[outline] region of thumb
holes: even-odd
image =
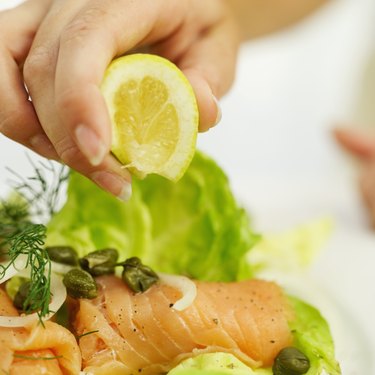
[[[334,136],[336,140],[343,149],[363,161],[375,158],[375,133],[371,133],[361,130],[346,128],[336,128],[334,131]]]

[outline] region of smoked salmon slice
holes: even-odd
[[[253,280],[231,283],[195,282],[197,287],[197,295],[193,303],[182,311],[174,310],[173,305],[181,296],[178,290],[164,284],[156,284],[144,293],[135,294],[125,285],[121,279],[114,276],[103,276],[96,279],[99,286],[99,296],[93,300],[81,299],[74,323],[77,335],[83,335],[79,341],[82,354],[84,371],[95,375],[138,374],[155,374],[167,372],[185,358],[207,352],[227,352],[233,354],[245,363],[255,368],[272,365],[274,359],[281,349],[292,344],[292,335],[287,322],[292,318],[292,314],[282,290],[272,282]]]
[[[79,374],[81,367],[81,355],[74,335],[65,328],[53,322],[45,321],[43,326],[37,322],[33,326],[25,328],[10,328],[0,327],[0,373],[15,375],[75,375]],[[4,316],[19,316],[18,312],[14,307],[10,299],[4,290],[0,289],[0,314]]]

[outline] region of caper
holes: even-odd
[[[122,273],[122,277],[123,281],[127,284],[130,289],[135,292],[143,292],[150,288],[159,279],[156,273],[149,267],[142,264],[139,258],[133,257],[128,259],[122,264],[124,268]]]
[[[98,276],[108,274],[113,274],[115,270],[116,263],[118,259],[118,250],[111,248],[107,248],[105,249],[97,250],[88,254],[82,258],[79,259],[80,267],[94,276]]]
[[[32,301],[28,301],[26,305],[27,299],[29,297],[31,286],[31,281],[27,281],[20,285],[20,286],[14,298],[13,303],[13,304],[18,310],[25,311],[29,310],[31,306]],[[41,298],[41,293],[40,296]]]
[[[306,355],[296,348],[294,347],[286,347],[280,351],[275,359],[274,364],[272,368],[274,375],[298,375],[307,373],[310,368],[310,362]]]
[[[83,298],[92,299],[97,297],[97,286],[95,281],[91,275],[87,272],[80,269],[76,268],[69,271],[64,275],[63,282],[67,290],[68,295],[74,298]]]
[[[52,247],[47,247],[46,250],[51,260],[58,263],[75,266],[78,265],[78,257],[77,253],[72,247],[68,246],[54,246]]]

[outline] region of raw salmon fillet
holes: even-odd
[[[47,321],[44,327],[37,322],[33,326],[25,328],[10,328],[0,327],[0,373],[12,375],[75,375],[79,374],[81,367],[81,355],[75,338],[72,333],[63,327],[53,322]],[[4,290],[0,289],[0,315],[7,316],[19,316],[18,312],[14,307],[10,299]],[[46,361],[45,357],[57,357]]]
[[[97,279],[99,286],[99,296],[93,300],[81,299],[75,321],[75,328],[78,335],[88,333],[79,340],[82,356],[84,370],[94,375],[139,374],[157,374],[167,372],[185,358],[207,352],[227,352],[233,354],[245,363],[255,368],[270,365],[279,351],[292,343],[292,336],[287,322],[292,316],[283,292],[277,285],[271,282],[252,280],[234,283],[195,282],[197,287],[197,296],[192,304],[183,311],[174,310],[173,305],[181,296],[178,290],[166,285],[156,284],[144,293],[135,294],[125,285],[121,279],[114,276],[104,276]]]

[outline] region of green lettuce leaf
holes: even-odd
[[[239,274],[239,279],[246,279],[254,277],[261,277],[265,274],[269,275],[282,273],[289,274],[295,272],[299,273],[312,264],[324,247],[333,230],[333,220],[327,216],[304,224],[282,233],[268,234],[262,237],[246,255]]]
[[[168,375],[272,375],[272,369],[260,369],[256,370],[252,369],[243,363],[230,353],[208,353],[206,354],[202,354],[195,357],[184,360],[180,364],[170,371],[169,370]]]
[[[136,188],[130,202],[125,204],[98,188],[89,180],[77,173],[71,172],[68,185],[67,200],[62,209],[54,215],[47,227],[46,246],[67,245],[74,247],[80,256],[100,248],[112,247],[117,248],[123,258],[133,255],[141,256],[150,246],[151,240],[151,225],[149,212],[142,200],[140,192]]]
[[[329,327],[327,323],[318,310],[304,302],[296,298],[289,297],[290,302],[295,312],[296,319],[290,322],[290,327],[293,333],[294,339],[294,345],[304,353],[305,353],[310,360],[311,368],[306,375],[315,375],[319,374],[324,370],[330,375],[337,375],[341,374],[340,367],[335,358],[333,341]]]
[[[144,263],[159,271],[186,275],[203,280],[219,280],[228,281],[236,279],[244,256],[259,237],[252,232],[247,214],[237,203],[231,191],[227,177],[214,161],[200,153],[196,154],[188,170],[177,184],[155,175],[149,176],[144,180],[133,180],[133,197],[125,204],[102,191],[88,180],[76,173],[71,173],[68,189],[68,198],[64,207],[52,219],[48,226],[46,245],[69,245],[75,247],[81,256],[93,250],[105,247],[114,247],[119,250],[121,259],[138,255]]]

